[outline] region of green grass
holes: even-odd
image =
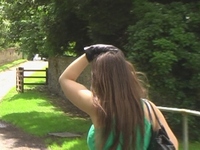
[[[83,150],[87,150],[86,138],[88,130],[90,126],[91,122],[86,118],[77,117],[73,117],[62,111],[58,108],[53,105],[47,95],[36,88],[36,86],[26,86],[24,93],[17,93],[14,87],[3,99],[0,103],[0,119],[13,124],[22,129],[26,132],[30,134],[45,138],[46,143],[51,150],[74,150],[78,149]],[[79,138],[52,138],[47,135],[52,132],[63,132],[80,133],[82,136]],[[35,79],[29,78],[26,82],[35,82]],[[37,79],[37,82],[43,82],[42,79]],[[33,75],[38,75],[41,73],[39,72]]]
[[[52,150],[88,150],[88,147],[86,141],[86,137],[82,137],[84,138],[75,139],[71,140],[72,139],[63,138],[65,139],[60,139],[56,141],[50,141],[51,143],[52,144],[48,147]]]
[[[190,142],[189,145],[189,150],[199,150],[200,148],[200,142]],[[183,148],[183,144],[181,141],[179,144],[179,150],[185,150]]]
[[[3,71],[4,71],[10,68],[20,64],[28,60],[24,59],[20,59],[18,60],[17,60],[13,62],[8,63],[1,66],[0,67],[0,72]]]
[[[24,83],[45,83],[46,81],[46,79],[44,78],[24,78]],[[36,72],[30,75],[33,77],[36,76],[40,76],[45,77],[46,75],[46,71],[38,71],[40,72]],[[26,86],[25,84],[25,89],[26,87],[30,88],[32,86]],[[44,68],[40,70],[44,70],[47,68]]]

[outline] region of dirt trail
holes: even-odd
[[[44,144],[43,139],[24,133],[22,130],[17,128],[10,124],[4,122],[0,120],[0,150],[47,150],[47,149]],[[10,89],[14,87],[16,83],[16,67],[23,67],[26,69],[40,69],[48,66],[48,62],[42,61],[28,61],[26,62],[21,64],[15,67],[13,67],[5,71],[1,72],[0,73],[0,102],[4,96],[8,93]]]

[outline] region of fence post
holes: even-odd
[[[19,67],[20,71],[21,69],[20,76],[21,74],[22,87],[22,93],[24,93],[24,68],[23,67]]]
[[[24,76],[23,70],[25,70],[21,67],[18,67],[16,70],[16,89],[18,92],[22,92],[23,94],[24,90],[24,86],[23,88],[24,85],[23,84],[24,81],[23,80],[23,74]]]
[[[17,92],[21,92],[21,83],[20,72],[19,68],[16,68],[16,90]]]
[[[46,68],[46,85],[48,85],[48,68]]]
[[[18,68],[16,68],[16,91],[18,91],[19,81],[19,74],[18,76],[19,72],[18,74]]]
[[[186,113],[182,113],[183,119],[183,148],[184,150],[188,150],[188,115]]]

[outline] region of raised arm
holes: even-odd
[[[89,115],[91,115],[93,113],[94,109],[92,98],[93,96],[91,91],[89,90],[83,85],[75,81],[77,80],[77,79],[85,68],[86,68],[89,63],[87,59],[86,58],[85,54],[83,54],[71,63],[64,71],[61,75],[59,79],[60,84],[63,91],[67,99],[68,99],[77,107],[88,114]]]
[[[85,52],[86,53],[82,55],[72,62],[64,71],[61,75],[59,79],[60,84],[63,91],[66,97],[77,107],[88,114],[91,117],[95,112],[95,108],[93,104],[93,95],[91,91],[89,90],[83,85],[75,81],[77,80],[77,79],[85,68],[86,68],[90,61],[91,62],[92,62],[94,58],[98,57],[98,55],[111,51],[118,52],[118,49],[112,45],[100,44],[95,44],[97,45],[92,45],[84,48]]]

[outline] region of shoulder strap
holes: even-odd
[[[152,105],[148,100],[143,100],[145,103],[147,107],[150,119],[150,120],[152,124],[152,117],[150,109],[151,110],[152,109],[157,122],[158,122],[160,127],[161,127],[161,123]]]
[[[153,107],[151,103],[148,102],[150,105],[152,109],[156,119],[160,126],[161,128],[161,123]]]
[[[152,120],[151,109],[150,111],[151,107],[145,98],[144,100],[143,98],[143,101],[145,104],[147,108],[150,121],[152,124]]]

